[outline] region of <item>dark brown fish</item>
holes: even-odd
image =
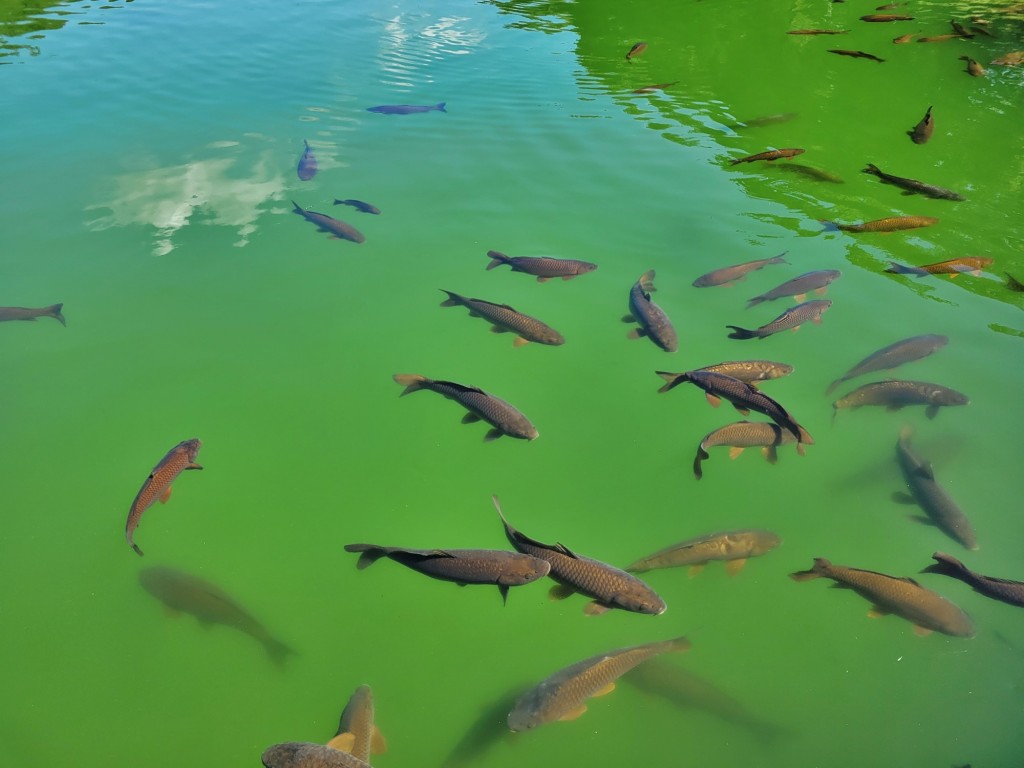
[[[956,201],[964,201],[963,197],[956,193],[946,189],[911,179],[895,176],[884,172],[869,162],[863,172],[877,177],[884,183],[896,186],[905,190],[905,194],[915,193],[936,199],[944,199]]]
[[[872,372],[891,369],[907,363],[927,357],[948,343],[948,336],[934,334],[926,334],[901,340],[880,349],[862,360],[842,376],[831,383],[825,394],[831,393],[837,385],[847,380]]]
[[[381,213],[380,209],[373,205],[356,199],[344,199],[346,200],[334,199],[334,205],[347,205],[367,214],[380,215]]]
[[[653,93],[658,91],[662,91],[678,83],[678,80],[666,83],[654,84],[633,90],[632,93],[637,94]]]
[[[494,303],[480,299],[468,298],[447,290],[440,289],[450,297],[441,303],[441,307],[463,306],[468,310],[471,317],[480,317],[490,322],[494,333],[511,332],[517,334],[512,346],[522,346],[531,341],[541,344],[558,346],[564,343],[564,337],[554,329],[537,319],[519,312],[508,305]]]
[[[332,237],[351,241],[358,244],[365,242],[365,237],[355,228],[344,222],[321,213],[303,209],[292,200],[294,208],[293,212],[303,217],[308,221],[314,224],[322,231],[330,233]]]
[[[35,308],[11,307],[0,307],[0,321],[33,321],[40,317],[50,317],[59,321],[61,324],[66,326],[66,320],[61,311],[63,306],[62,302],[47,307]]]
[[[644,614],[658,615],[664,612],[667,606],[651,587],[636,577],[606,563],[576,554],[560,543],[552,545],[544,544],[525,535],[513,528],[504,517],[496,497],[492,497],[509,541],[517,551],[547,561],[550,565],[549,576],[559,584],[551,592],[553,599],[562,599],[576,592],[594,599],[585,607],[585,613],[592,615],[602,614],[613,607]]]
[[[691,576],[698,574],[709,561],[725,561],[727,571],[734,575],[742,569],[749,558],[763,555],[780,545],[782,539],[771,531],[755,529],[743,529],[708,534],[686,540],[662,549],[636,561],[625,569],[630,572],[638,573],[658,569],[689,566]]]
[[[462,419],[462,423],[467,424],[483,420],[492,426],[483,439],[489,441],[499,438],[503,435],[528,440],[536,439],[539,435],[538,431],[522,413],[508,403],[477,388],[443,380],[433,380],[418,374],[396,374],[393,378],[399,384],[405,387],[402,396],[424,389],[432,391],[458,403],[469,411]]]
[[[850,588],[873,604],[869,615],[875,617],[892,613],[908,620],[914,625],[916,634],[925,635],[934,630],[950,635],[968,637],[973,636],[974,630],[971,620],[960,608],[936,593],[922,587],[914,579],[895,577],[876,572],[834,565],[825,558],[815,558],[812,569],[791,574],[793,580],[802,581],[822,577],[831,579],[841,586]]]
[[[635,57],[640,56],[647,49],[648,45],[646,42],[641,41],[634,44],[627,53],[625,57],[627,61],[631,61]]]
[[[289,742],[273,745],[264,751],[261,758],[264,768],[370,768],[370,764],[348,753],[323,745],[306,742]]]
[[[826,51],[836,54],[856,58],[861,58],[874,61],[882,64],[885,60],[874,55],[866,52],[843,49],[829,49]]]
[[[372,689],[367,685],[362,685],[357,688],[348,701],[341,715],[335,737],[326,746],[348,753],[361,760],[368,762],[371,754],[380,754],[387,750],[386,742],[380,730],[374,721],[375,715]]]
[[[749,300],[747,305],[748,309],[760,303],[786,297],[794,297],[798,302],[803,301],[807,294],[813,291],[818,295],[823,295],[829,284],[840,277],[842,273],[838,270],[818,270],[805,273],[781,284],[775,288],[763,294],[754,297]]]
[[[693,281],[692,286],[699,287],[728,286],[741,279],[751,272],[772,264],[788,263],[784,258],[788,250],[775,257],[750,261],[717,269],[702,275]]]
[[[740,421],[714,430],[706,435],[698,447],[694,461],[693,468],[696,479],[702,479],[702,462],[711,457],[707,449],[719,446],[729,446],[729,457],[734,460],[748,447],[759,447],[769,463],[774,464],[777,460],[777,446],[796,442],[794,435],[776,424],[771,423]],[[805,452],[804,445],[813,443],[811,436],[801,427],[803,439],[796,444],[796,452],[802,456]]]
[[[913,39],[916,33],[907,33],[897,37],[891,41],[895,44],[903,44],[910,43]]]
[[[932,106],[929,106],[925,114],[915,127],[907,132],[907,134],[915,144],[924,144],[931,138],[934,126],[932,115]]]
[[[734,331],[727,336],[734,339],[748,339],[755,338],[762,339],[779,332],[791,329],[795,331],[804,323],[809,321],[815,324],[820,324],[822,315],[832,304],[831,300],[820,299],[805,302],[789,308],[772,321],[756,329],[746,329],[731,325],[726,326]]]
[[[983,269],[995,261],[990,257],[970,256],[968,257],[960,257],[936,263],[925,265],[919,267],[903,265],[890,261],[890,266],[883,271],[889,273],[915,275],[921,277],[931,274],[950,274],[952,279],[962,273],[970,273],[975,276],[980,275]]]
[[[973,527],[967,517],[944,489],[937,482],[930,462],[926,461],[915,455],[910,446],[910,429],[906,426],[901,432],[896,448],[897,462],[900,468],[909,493],[900,493],[895,495],[896,500],[905,503],[918,504],[927,516],[924,522],[930,522],[967,549],[974,550],[978,548],[976,536]]]
[[[958,579],[969,585],[976,591],[988,597],[1019,607],[1024,607],[1024,582],[982,575],[969,569],[961,562],[949,555],[941,552],[935,552],[932,556],[937,562],[923,569],[921,573],[937,573]]]
[[[566,281],[578,276],[596,270],[598,265],[581,260],[546,257],[510,257],[503,253],[492,250],[486,254],[493,260],[486,266],[487,271],[502,265],[509,265],[513,272],[519,272],[536,276],[538,282],[544,282],[553,278],[561,278]]]
[[[829,35],[846,34],[851,30],[835,30],[813,29],[799,29],[788,31],[787,34],[792,35]]]
[[[867,22],[890,22],[899,21],[914,20],[914,17],[904,15],[890,14],[868,14],[870,15],[861,16],[860,19]]]
[[[959,59],[967,62],[965,71],[972,76],[977,77],[983,77],[986,75],[986,71],[979,62],[967,56],[960,56]]]
[[[629,294],[629,305],[630,313],[622,318],[625,323],[637,323],[640,327],[629,332],[626,337],[633,339],[648,337],[659,347],[667,352],[675,352],[678,348],[678,338],[674,327],[668,317],[660,307],[651,300],[650,293],[656,290],[653,283],[654,269],[646,271],[633,286]]]
[[[199,439],[190,439],[180,443],[170,450],[154,468],[140,489],[131,506],[127,520],[125,529],[127,543],[142,557],[143,551],[133,542],[133,535],[143,513],[158,500],[163,504],[169,499],[172,485],[180,473],[186,470],[202,469],[203,467],[195,462],[202,443]]]
[[[147,567],[138,572],[138,579],[143,588],[165,605],[169,611],[191,614],[204,626],[219,624],[237,629],[260,643],[272,661],[279,666],[283,666],[289,656],[295,653],[293,649],[273,636],[260,622],[221,589],[205,579],[168,567]]]
[[[829,221],[821,221],[825,226],[825,231],[868,232],[891,232],[930,226],[938,223],[939,219],[925,216],[897,216],[856,224],[841,224]]]
[[[575,719],[587,711],[586,703],[590,698],[611,693],[619,677],[651,658],[666,652],[686,651],[691,644],[684,636],[671,640],[614,650],[580,661],[553,674],[521,696],[508,716],[508,727],[514,732],[522,732],[550,722]]]
[[[794,366],[767,360],[746,360],[744,361],[728,361],[703,367],[695,370],[720,373],[740,380],[756,387],[757,382],[778,378],[791,374]],[[686,372],[676,373],[657,371],[656,373],[668,382],[659,389],[658,393],[664,393],[683,383],[687,383]]]
[[[967,396],[955,390],[939,385],[927,382],[891,379],[862,385],[834,402],[833,422],[840,408],[856,409],[865,406],[883,406],[890,411],[895,411],[907,406],[918,405],[926,405],[926,417],[932,420],[938,412],[939,407],[966,405],[970,402]]]
[[[317,172],[317,161],[309,146],[308,141],[304,141],[305,147],[304,151],[297,165],[297,174],[299,179],[304,181],[312,179]]]
[[[436,579],[453,582],[461,586],[472,584],[497,585],[505,603],[509,587],[525,585],[548,575],[550,567],[547,561],[525,554],[500,550],[474,549],[410,549],[369,544],[350,544],[345,546],[345,551],[362,553],[356,568],[365,569],[382,557],[386,557],[411,569]]]
[[[730,165],[753,162],[763,160],[771,162],[781,158],[790,158],[804,153],[806,150],[799,148],[784,148],[759,153],[730,161]]]

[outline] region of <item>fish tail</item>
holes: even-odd
[[[446,107],[446,102],[441,102],[436,105],[436,109],[439,111],[443,112],[447,112]]]
[[[440,306],[445,307],[457,306],[462,303],[459,299],[458,295],[452,292],[448,291],[444,289],[439,289],[443,292],[447,294],[449,298],[441,302]]]
[[[708,453],[701,447],[699,447],[694,460],[693,468],[694,474],[696,479],[700,480],[703,474],[702,469],[702,462],[710,457]]]
[[[726,327],[732,329],[733,333],[728,334],[728,338],[737,339],[749,339],[757,337],[759,334],[755,331],[742,328],[730,325],[726,325]]]
[[[362,570],[370,566],[379,559],[387,554],[387,550],[380,546],[369,544],[349,544],[344,547],[347,552],[358,552],[362,553],[357,562],[357,569]]]
[[[880,176],[880,171],[877,166],[869,162],[863,170],[864,173]]]
[[[265,650],[272,661],[278,668],[283,668],[289,656],[298,654],[296,651],[286,644],[273,638],[268,638],[264,643]]]
[[[950,576],[956,578],[962,578],[970,573],[964,564],[955,558],[947,554],[940,552],[935,552],[932,556],[936,562],[921,570],[922,573],[935,573]]]
[[[306,141],[304,138],[304,143],[305,147],[307,150],[310,149],[310,146],[307,139]]]
[[[490,270],[500,265],[510,263],[510,258],[505,254],[494,250],[490,250],[486,253],[492,260],[485,269]]]
[[[693,646],[686,636],[681,636],[668,641],[666,642],[667,647],[666,652],[682,652],[688,650]]]
[[[638,282],[643,291],[649,293],[656,292],[656,289],[653,283],[653,280],[656,275],[655,270],[651,269],[646,272],[639,278]]]
[[[66,327],[66,320],[61,311],[63,306],[62,302],[50,306],[46,308],[46,314],[57,320]]]
[[[826,228],[822,231],[831,232],[839,231],[839,227],[837,223],[832,221],[826,220],[818,220]]]
[[[405,387],[400,397],[422,389],[430,380],[423,376],[418,374],[395,374],[393,378],[395,382]]]
[[[292,200],[294,208],[293,212],[301,215],[304,214],[304,209],[303,209],[293,200]]]
[[[914,275],[921,278],[929,273],[927,271],[916,267],[903,265],[893,261],[889,261],[889,266],[883,271],[887,273]]]
[[[814,558],[814,564],[811,569],[791,573],[790,577],[797,581],[806,581],[820,577],[823,573],[831,564],[826,558]]]
[[[676,373],[660,371],[656,371],[656,374],[665,379],[667,383],[658,389],[658,393],[664,393],[689,380],[687,373]]]
[[[144,554],[140,547],[133,541],[132,532],[128,531],[126,534],[126,541],[139,556],[144,556]]]
[[[784,257],[789,253],[786,251],[777,256],[772,258],[767,261],[767,263],[772,264],[781,264],[788,263]]]
[[[841,383],[846,379],[840,378],[834,381],[830,384],[826,390],[825,394],[828,395]]]
[[[746,308],[749,309],[767,300],[764,296],[758,296],[750,299],[748,301]]]

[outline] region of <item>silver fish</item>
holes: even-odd
[[[470,316],[484,318],[492,324],[492,331],[496,333],[512,332],[517,334],[512,346],[519,347],[531,341],[541,344],[558,346],[564,343],[564,338],[559,332],[537,319],[519,312],[509,305],[499,304],[475,298],[468,298],[447,290],[441,290],[450,297],[441,303],[441,307],[464,306],[469,312]]]
[[[786,310],[771,322],[756,329],[746,329],[731,325],[726,326],[734,331],[727,336],[734,339],[748,339],[755,338],[762,339],[779,332],[791,329],[795,331],[805,322],[810,321],[816,324],[820,324],[822,315],[833,303],[829,300],[812,300],[797,305]]]
[[[829,284],[839,278],[842,273],[838,270],[819,270],[805,273],[781,284],[772,290],[754,297],[748,300],[747,309],[763,302],[785,297],[794,297],[799,302],[803,300],[807,294],[813,291],[819,295],[824,294]]]
[[[832,392],[836,386],[845,381],[872,372],[891,369],[906,363],[927,357],[948,343],[948,337],[936,334],[926,334],[897,341],[873,353],[862,360],[841,377],[832,382],[826,391],[826,395]]]
[[[692,285],[696,287],[708,287],[726,285],[730,285],[734,282],[744,277],[751,272],[772,264],[789,263],[783,258],[788,251],[775,257],[750,261],[717,269],[703,275],[694,280]]]
[[[434,111],[446,112],[446,102],[442,102],[434,105],[382,105],[368,108],[367,111],[383,114],[396,115],[400,115],[429,112]]]
[[[678,348],[678,340],[676,332],[670,320],[661,308],[651,300],[650,293],[656,290],[653,284],[655,273],[654,269],[646,271],[633,286],[629,294],[629,304],[630,314],[623,317],[623,321],[629,323],[638,323],[640,327],[629,332],[627,336],[632,339],[648,337],[659,347],[667,352],[675,352]]]

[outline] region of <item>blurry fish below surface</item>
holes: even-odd
[[[678,80],[666,83],[654,84],[633,90],[632,93],[637,94],[652,93],[657,91],[664,90],[678,83]]]
[[[873,353],[859,362],[845,374],[831,383],[825,394],[829,394],[842,382],[868,373],[895,368],[901,365],[927,357],[948,344],[948,337],[937,334],[925,334],[897,341]]]
[[[381,114],[400,115],[422,113],[434,111],[446,112],[446,102],[442,102],[434,105],[382,105],[368,108],[367,111]]]
[[[772,290],[749,299],[747,305],[748,309],[760,303],[786,297],[794,297],[798,302],[803,301],[807,294],[813,291],[818,295],[824,294],[828,285],[840,277],[842,273],[838,270],[818,270],[805,273],[781,284]]]
[[[878,57],[872,54],[861,51],[842,49],[828,49],[827,52],[854,58],[861,58],[873,61],[879,63],[884,63],[885,60]]]
[[[138,492],[131,506],[126,523],[125,533],[127,542],[138,555],[143,556],[143,551],[133,542],[133,535],[144,512],[156,502],[166,503],[171,494],[172,484],[184,470],[200,470],[204,467],[194,462],[201,447],[201,441],[196,438],[181,442],[168,452],[153,469]]]
[[[929,106],[921,120],[917,123],[913,129],[907,131],[907,134],[915,144],[924,144],[930,139],[933,133],[934,125],[932,115],[932,106]]]
[[[355,228],[344,222],[324,214],[304,209],[292,200],[294,208],[293,212],[301,216],[318,227],[319,230],[329,233],[335,238],[348,240],[357,244],[365,242],[365,236]]]
[[[779,124],[790,121],[797,117],[797,113],[788,112],[756,117],[741,121],[740,123],[733,124],[729,127],[735,130],[740,128],[751,127],[764,127]]]
[[[912,179],[895,176],[881,171],[875,164],[868,163],[863,172],[876,176],[884,183],[893,185],[904,189],[906,194],[915,193],[936,199],[944,199],[956,201],[964,201],[963,197],[956,193],[949,190]]]
[[[596,270],[598,265],[585,261],[573,259],[564,259],[549,257],[511,257],[497,251],[491,250],[486,253],[492,259],[485,269],[491,270],[499,266],[506,265],[510,267],[513,272],[519,272],[536,276],[538,282],[545,282],[553,278],[559,277],[563,280],[567,281],[577,276]]]
[[[684,636],[671,640],[646,644],[611,651],[588,658],[556,672],[525,693],[517,702],[508,716],[508,727],[515,732],[526,731],[553,721],[576,719],[587,710],[586,702],[591,698],[611,693],[619,677],[648,660],[663,653],[686,651],[691,644]]]
[[[742,263],[719,268],[704,274],[695,279],[692,284],[695,287],[728,286],[741,279],[753,271],[761,269],[767,265],[788,263],[784,258],[789,251],[785,251],[775,257],[754,260]]]
[[[930,274],[948,274],[955,278],[958,274],[967,273],[977,276],[981,274],[983,268],[993,263],[994,259],[990,257],[970,256],[961,257],[918,267],[904,265],[890,261],[890,266],[883,270],[888,273],[914,275],[918,277],[923,277]]]
[[[934,573],[949,576],[960,580],[972,587],[976,592],[996,600],[1019,607],[1024,607],[1024,581],[1018,581],[982,575],[967,568],[962,562],[947,554],[940,552],[935,552],[932,557],[936,562],[923,569],[921,573]]]
[[[848,33],[850,30],[805,29],[789,30],[786,34],[793,35],[835,35]]]
[[[1024,292],[1024,284],[1008,272],[1005,273],[1007,279],[1006,286],[1011,290],[1017,292]]]
[[[781,538],[772,531],[753,529],[744,529],[706,534],[671,545],[635,561],[627,567],[627,571],[637,573],[658,569],[690,566],[690,576],[698,574],[709,561],[726,561],[727,572],[734,575],[742,569],[749,558],[762,555],[780,546]]]
[[[35,308],[11,307],[0,307],[0,322],[5,321],[34,321],[39,317],[50,317],[59,321],[62,325],[66,326],[66,320],[61,311],[63,306],[62,302],[47,307]]]
[[[268,747],[263,753],[261,758],[264,768],[370,768],[370,764],[348,753],[323,745],[306,742],[287,742]]]
[[[639,328],[634,329],[627,334],[628,339],[647,337],[657,346],[667,352],[676,352],[678,348],[678,340],[675,328],[666,314],[651,298],[650,294],[656,290],[653,283],[656,272],[652,269],[645,272],[631,288],[628,301],[630,313],[622,318],[623,322],[639,324]]]
[[[953,406],[968,405],[970,401],[966,395],[944,386],[927,382],[891,379],[862,385],[833,403],[833,422],[839,409],[844,408],[856,409],[865,406],[883,406],[890,411],[895,411],[911,405],[926,405],[926,418],[933,419],[941,406]]]
[[[354,199],[334,199],[334,205],[346,205],[355,208],[361,212],[369,214],[379,215],[381,212],[379,208],[368,203]]]
[[[983,77],[986,75],[986,71],[982,65],[978,62],[970,57],[966,56],[960,56],[959,59],[966,62],[965,72],[974,77]]]
[[[761,339],[786,330],[796,330],[807,321],[817,324],[821,324],[822,315],[832,304],[831,300],[818,299],[801,303],[786,310],[770,322],[755,329],[747,329],[732,325],[726,325],[727,328],[732,329],[732,333],[728,334],[728,338],[744,340],[755,338]]]
[[[361,760],[368,762],[371,754],[380,754],[387,750],[386,741],[376,724],[372,689],[367,685],[362,685],[357,688],[348,701],[341,715],[335,737],[328,742],[327,746],[346,752]]]
[[[892,14],[870,14],[859,17],[862,20],[868,22],[879,22],[881,23],[888,22],[914,20],[914,17],[904,15]]]
[[[1015,51],[1006,54],[995,59],[991,62],[993,65],[1006,66],[1017,66],[1024,63],[1024,51]]]
[[[792,433],[773,423],[740,421],[714,430],[705,436],[698,447],[693,466],[694,476],[699,480],[703,477],[702,462],[710,458],[709,448],[720,446],[729,446],[729,459],[735,459],[748,447],[759,447],[769,464],[777,463],[777,446],[796,443],[796,451],[800,456],[805,454],[804,444],[812,444],[814,439],[801,427],[802,439],[798,442]]]
[[[304,141],[305,147],[304,151],[297,165],[297,174],[299,179],[304,181],[312,179],[316,175],[318,168],[316,159],[309,145],[308,141]]]
[[[203,627],[218,624],[234,628],[248,635],[261,644],[269,657],[277,666],[283,666],[289,656],[295,654],[294,650],[276,638],[257,620],[222,590],[206,580],[194,575],[167,566],[145,567],[138,574],[139,581],[143,588],[166,606],[170,611],[187,613],[195,617]]]
[[[841,177],[819,168],[796,162],[781,164],[773,164],[773,168],[783,171],[800,175],[816,181],[839,184],[845,183]]]

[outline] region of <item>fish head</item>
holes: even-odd
[[[781,537],[776,533],[769,531],[757,531],[754,536],[754,544],[752,548],[752,554],[756,555],[760,555],[772,550],[779,546],[782,542]]]
[[[189,440],[183,441],[180,445],[185,451],[190,461],[194,461],[201,447],[201,440],[197,438],[194,438]]]
[[[949,389],[936,390],[932,394],[932,402],[942,405],[954,406],[959,405],[966,405],[970,402],[968,397],[962,393]]]
[[[547,329],[541,336],[542,343],[556,346],[564,344],[565,340],[561,334],[553,329]]]
[[[618,597],[615,602],[628,610],[649,615],[659,615],[665,612],[667,605],[657,594],[650,590],[644,590],[644,592],[632,595]]]
[[[507,586],[519,586],[527,584],[547,576],[550,570],[550,563],[543,559],[520,553],[509,553],[509,567],[503,570],[498,583]]]

